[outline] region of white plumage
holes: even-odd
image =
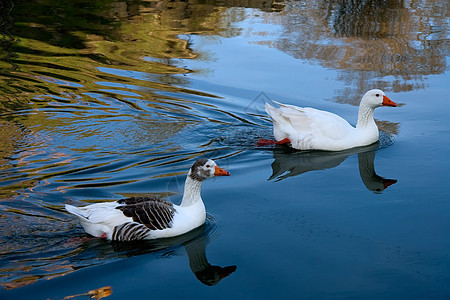
[[[198,159],[191,168],[186,179],[183,197],[179,206],[168,201],[151,197],[134,197],[112,202],[108,202],[93,204],[83,207],[77,207],[66,204],[66,210],[77,217],[86,232],[96,237],[105,237],[111,240],[131,240],[152,239],[177,236],[183,234],[204,224],[206,217],[206,212],[204,204],[201,198],[201,187],[204,180],[216,176],[230,176],[229,172],[219,168],[213,160],[207,159]]]
[[[356,127],[351,126],[348,122],[339,116],[329,112],[307,107],[299,107],[275,102],[281,107],[275,108],[266,103],[265,108],[273,122],[273,132],[276,141],[285,143],[289,142],[292,147],[299,150],[319,150],[338,151],[368,145],[378,141],[379,135],[378,128],[373,117],[375,108],[382,106],[398,106],[386,96],[382,90],[374,89],[369,91],[362,97],[359,108],[358,117],[358,121]]]

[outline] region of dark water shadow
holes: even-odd
[[[210,264],[206,255],[206,247],[217,232],[216,222],[213,216],[208,215],[208,219],[205,224],[187,233],[177,237],[153,240],[135,241],[129,242],[107,241],[102,239],[94,238],[86,240],[80,246],[84,250],[70,259],[74,261],[82,261],[82,265],[73,269],[80,269],[85,267],[89,267],[96,264],[93,260],[100,260],[104,262],[110,262],[119,259],[123,259],[140,255],[151,255],[157,258],[166,258],[177,254],[184,250],[188,256],[190,269],[199,281],[205,285],[210,286],[217,285],[220,281],[234,272],[238,268],[234,265],[222,267]]]
[[[268,180],[280,181],[290,177],[294,177],[307,172],[328,169],[337,167],[351,155],[358,154],[358,163],[360,176],[366,188],[375,193],[382,193],[388,187],[396,183],[397,179],[387,179],[380,176],[376,173],[374,163],[376,151],[381,147],[386,145],[382,142],[378,142],[368,146],[355,148],[347,150],[335,152],[323,151],[294,151],[290,148],[282,147],[277,147],[274,152],[274,160],[272,164],[272,174]]]

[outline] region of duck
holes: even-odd
[[[186,178],[182,200],[180,204],[176,205],[169,201],[156,197],[132,197],[116,201],[97,203],[81,207],[66,204],[65,209],[79,219],[80,223],[86,232],[95,237],[104,238],[114,241],[124,241],[147,240],[180,236],[204,224],[206,220],[206,210],[201,195],[201,188],[204,180],[218,176],[230,176],[229,172],[221,168],[211,159],[201,158],[196,161],[189,170]]]
[[[277,144],[288,144],[293,148],[297,150],[311,150],[340,151],[348,149],[370,145],[379,140],[379,131],[374,119],[374,109],[383,106],[397,107],[397,104],[387,97],[383,91],[379,89],[372,89],[365,93],[360,102],[356,127],[354,127],[341,117],[333,113],[308,107],[299,107],[272,101],[281,107],[276,108],[265,102],[265,109],[273,123],[273,134]],[[268,140],[261,140],[259,144],[269,144]]]

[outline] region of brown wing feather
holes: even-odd
[[[124,215],[133,219],[133,221],[145,225],[148,229],[155,230],[160,230],[170,228],[175,211],[172,203],[168,201],[157,198],[145,197],[133,197],[131,198],[123,199],[118,201],[119,204],[124,204],[117,207],[116,208],[122,211]]]

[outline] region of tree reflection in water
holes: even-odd
[[[449,51],[446,41],[447,27],[446,14],[448,5],[447,1],[364,0],[366,1],[341,0],[331,1],[288,2],[282,14],[265,15],[265,22],[282,25],[283,32],[280,37],[269,41],[261,41],[257,43],[274,47],[299,59],[318,63],[327,68],[339,70],[339,80],[344,81],[346,87],[335,95],[335,101],[357,105],[358,96],[367,90],[375,87],[388,91],[398,92],[424,88],[424,76],[443,73],[446,68],[446,57]],[[394,80],[386,77],[395,76]]]

